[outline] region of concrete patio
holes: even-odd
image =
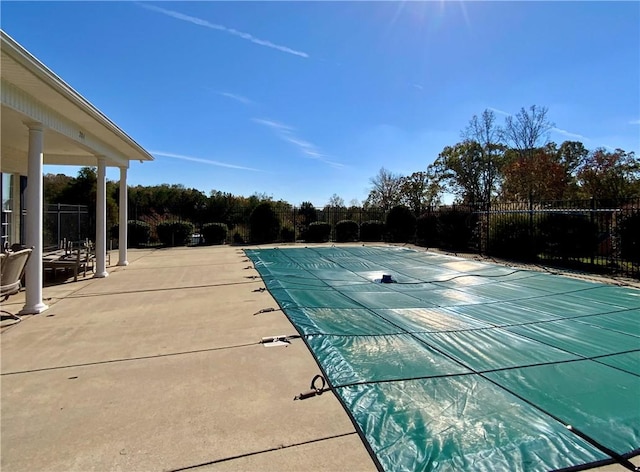
[[[258,470],[376,470],[368,454],[338,400],[330,393],[304,401],[293,401],[294,396],[307,388],[319,369],[302,341],[293,339],[289,346],[268,348],[258,343],[263,336],[296,334],[292,326],[280,311],[254,315],[261,309],[277,306],[268,292],[253,292],[264,285],[252,268],[240,248],[224,246],[130,251],[128,267],[110,267],[108,279],[89,278],[44,288],[44,297],[51,308],[42,314],[24,317],[22,322],[2,330],[1,470],[6,471],[79,471]],[[15,312],[24,305],[24,293],[11,298],[2,308]]]
[[[51,308],[42,314],[24,317],[21,323],[2,329],[1,340],[1,470],[6,471],[179,471],[183,470],[374,471],[375,467],[346,413],[331,392],[305,401],[292,401],[295,395],[309,388],[309,381],[320,371],[303,342],[295,338],[288,347],[266,347],[258,343],[264,336],[296,334],[294,328],[280,310],[257,314],[261,309],[278,307],[268,292],[255,291],[264,286],[240,247],[222,246],[129,251],[129,266],[109,266],[109,277],[101,279],[85,278],[43,288],[45,301]],[[16,313],[24,304],[23,292],[3,304],[3,308]],[[627,469],[612,465],[597,470],[618,471]],[[639,465],[640,456],[631,461]]]

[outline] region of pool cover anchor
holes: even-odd
[[[273,312],[278,310],[280,310],[272,307],[268,307],[270,308],[265,308],[258,311],[253,314],[254,316],[265,313]]]
[[[263,337],[259,343],[264,345],[265,347],[288,346],[291,342],[292,339],[296,339],[302,337],[299,335],[277,335],[275,336]]]
[[[326,380],[322,375],[318,374],[312,379],[310,386],[310,390],[306,391],[307,392],[302,392],[298,395],[294,397],[294,401],[297,400],[302,400],[320,395],[324,392],[331,389],[326,387]],[[316,386],[316,381],[321,380],[321,386]]]

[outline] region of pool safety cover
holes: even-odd
[[[329,384],[349,414],[378,468],[387,471],[415,471],[576,470],[613,462],[631,468],[628,458],[640,453],[640,290],[620,287],[398,247],[357,247],[353,246],[246,250],[268,289],[308,345]]]

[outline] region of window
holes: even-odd
[[[0,234],[2,246],[3,248],[6,243],[11,244],[12,224],[13,200],[13,184],[14,180],[12,174],[2,173],[0,183],[2,198],[1,227]]]

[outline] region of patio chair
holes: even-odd
[[[1,302],[5,302],[10,296],[19,292],[21,287],[21,282],[25,269],[27,263],[32,253],[33,248],[21,249],[23,250],[2,252],[0,255],[0,292]],[[6,323],[2,323],[2,327],[17,323],[22,320],[20,317],[5,310],[0,310],[2,314],[1,318],[3,322],[9,318],[13,322]]]

